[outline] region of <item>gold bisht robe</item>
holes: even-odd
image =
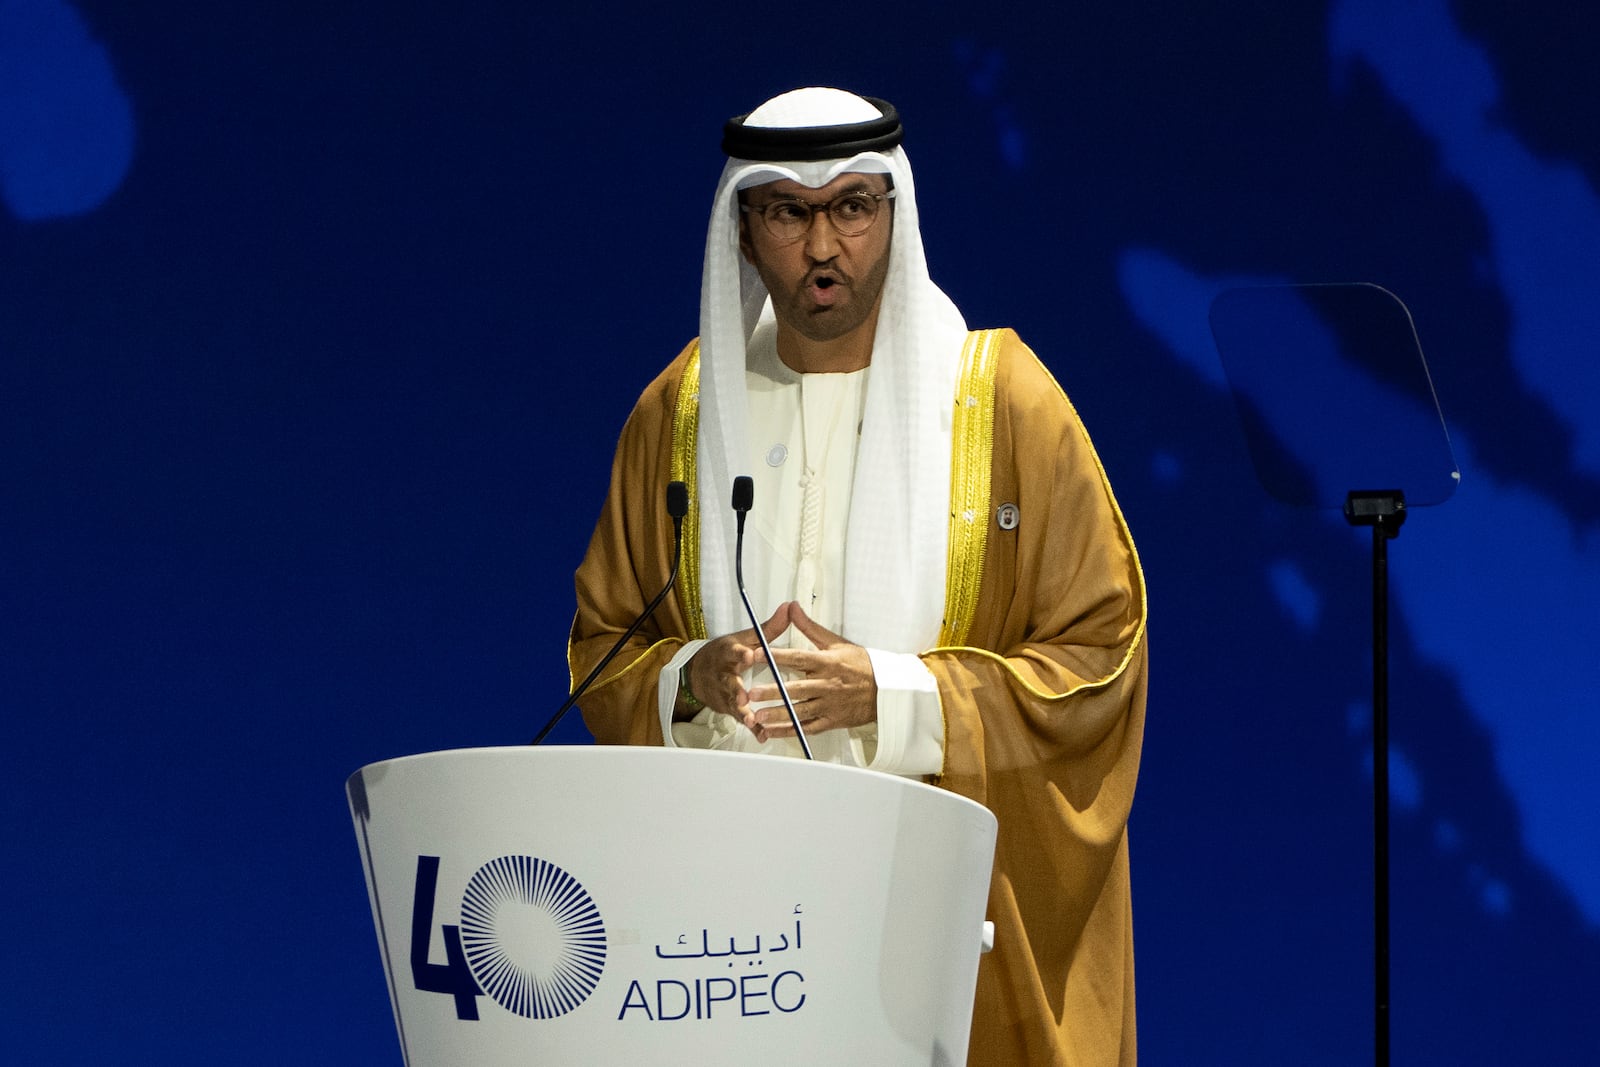
[[[1000,825],[987,914],[996,925],[995,947],[980,963],[968,1063],[978,1067],[1082,1067],[1136,1062],[1134,977],[1127,823],[1139,765],[1146,695],[1145,586],[1131,537],[1088,436],[1061,387],[1012,330],[975,332],[956,397],[950,557],[945,626],[939,646],[918,653],[937,680],[945,722],[944,767],[933,783],[988,806]],[[599,743],[661,745],[656,686],[658,672],[686,640],[705,637],[698,592],[697,497],[693,485],[698,349],[693,343],[645,390],[619,439],[608,496],[576,580],[578,608],[568,650],[573,678],[584,677],[668,579],[673,533],[660,502],[671,479],[690,483],[691,505],[677,595],[668,599],[581,702],[585,720]]]

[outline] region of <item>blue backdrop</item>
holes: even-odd
[[[1258,489],[1204,316],[1212,294],[1239,281],[1375,281],[1411,305],[1464,475],[1452,502],[1414,515],[1394,545],[1394,1044],[1397,1063],[1579,1063],[1600,1060],[1600,865],[1592,778],[1600,759],[1600,359],[1600,87],[1588,45],[1600,37],[1600,8],[1559,1],[1332,0],[1323,4],[988,5],[981,21],[949,7],[770,14],[744,5],[322,4],[0,0],[0,682],[7,984],[0,1024],[13,1063],[392,1063],[398,1053],[342,783],[361,764],[424,750],[522,742],[564,695],[571,580],[600,502],[614,438],[638,390],[695,331],[700,255],[722,119],[796,84],[838,84],[894,100],[905,115],[934,275],[976,325],[1014,325],[1052,367],[1089,422],[1140,546],[1152,590],[1152,702],[1133,836],[1141,1050],[1149,1064],[1348,1064],[1368,1057],[1371,1023],[1368,540],[1333,514],[1283,508]]]

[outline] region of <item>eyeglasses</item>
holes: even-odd
[[[842,236],[859,236],[871,228],[879,214],[882,202],[892,199],[897,190],[891,189],[884,193],[852,192],[841,195],[825,203],[814,203],[795,198],[784,198],[771,201],[762,206],[740,205],[742,211],[760,215],[769,233],[780,242],[791,242],[804,238],[810,231],[817,212],[825,212],[834,228]]]

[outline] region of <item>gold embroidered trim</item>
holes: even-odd
[[[699,578],[699,502],[697,482],[697,446],[700,350],[697,342],[688,355],[680,381],[673,414],[671,480],[683,481],[689,490],[689,509],[684,521],[679,590],[691,639],[701,640],[707,637],[701,598],[701,586]]]
[[[666,661],[652,662],[652,658],[658,649],[668,649],[667,660],[684,642],[679,638],[663,638],[650,645],[637,657],[611,675],[599,679],[589,688],[588,693],[595,693],[632,674],[646,664],[651,664],[658,671]]]
[[[1000,330],[970,332],[963,350],[962,367],[954,400],[950,513],[945,616],[940,638],[940,646],[964,646],[972,623],[981,586],[988,528],[991,490],[991,461],[994,437],[995,379],[997,374]]]
[[[1102,486],[1113,511],[1115,520],[1130,554],[1139,605],[1137,622],[1125,653],[1114,669],[1102,678],[1086,680],[1061,692],[1041,690],[1030,683],[1004,655],[989,650],[970,647],[959,647],[959,642],[948,642],[949,647],[931,648],[924,656],[940,653],[967,653],[991,660],[1009,675],[1011,682],[1019,686],[1032,698],[1051,703],[1063,701],[1081,692],[1108,687],[1120,678],[1143,645],[1147,630],[1148,598],[1146,582],[1140,558],[1124,515],[1110,485],[1104,466],[1074,407],[1057,380],[1041,362],[1041,367],[1071,411],[1088,452],[1094,463]]]

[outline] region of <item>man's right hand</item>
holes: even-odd
[[[742,676],[745,671],[765,660],[753,628],[719,637],[708,642],[683,667],[684,675],[695,698],[712,710],[732,715],[753,732],[757,732],[757,723]],[[790,626],[789,605],[786,601],[761,627],[769,643],[779,637]],[[680,721],[690,719],[696,714],[680,698],[674,712],[674,719]]]

